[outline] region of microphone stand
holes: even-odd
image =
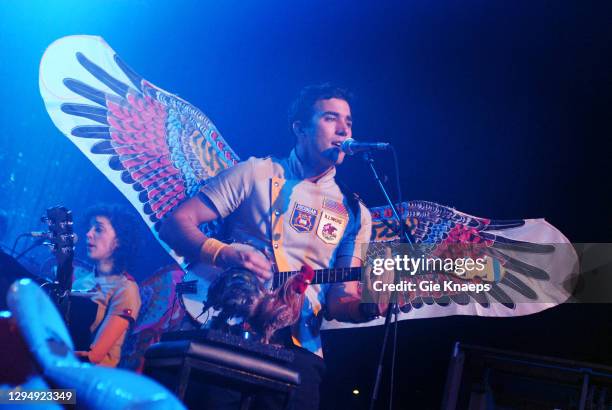
[[[394,351],[393,358],[395,358],[396,339],[397,333],[398,307],[397,303],[392,296],[389,300],[385,317],[383,341],[379,355],[374,385],[370,401],[369,410],[374,410],[374,406],[378,396],[382,376],[384,356],[388,340],[388,336],[392,321],[392,315],[394,315],[396,325],[394,343]],[[399,223],[399,232],[400,243],[405,243],[412,247],[412,242],[406,229],[402,218],[393,203],[375,167],[374,160],[368,152],[363,153],[363,159],[367,162],[378,185],[393,213],[394,217]],[[398,174],[397,169],[397,159],[394,149],[393,151],[396,168],[396,174]],[[395,175],[398,181],[398,194],[399,192],[399,175]],[[399,205],[401,211],[401,195],[400,193]],[[392,405],[392,397],[390,400],[390,409]],[[394,369],[394,363],[392,363],[392,369]]]

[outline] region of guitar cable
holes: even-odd
[[[45,239],[43,238],[38,238],[35,242],[28,247],[16,256],[15,255],[15,260],[18,260],[33,249],[39,246],[44,244]],[[16,245],[17,243],[20,238],[25,236],[29,236],[28,232],[25,234],[20,234],[16,240],[13,248],[11,252],[14,256]]]
[[[15,254],[17,246],[18,243],[20,239],[26,236],[28,236],[28,233],[20,233],[16,238],[11,249],[11,256]]]

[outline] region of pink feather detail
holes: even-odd
[[[165,106],[149,96],[141,96],[129,91],[125,100],[119,100],[115,97],[107,97],[108,116],[107,120],[111,128],[110,134],[113,147],[119,156],[119,160],[131,177],[145,189],[149,205],[156,217],[160,218],[186,197],[185,189],[181,171],[174,166],[166,139],[166,128],[167,114]]]

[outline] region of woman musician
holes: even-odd
[[[87,255],[94,264],[93,293],[91,300],[97,304],[96,318],[90,327],[92,339],[89,350],[75,352],[95,364],[111,367],[116,367],[120,360],[122,347],[130,327],[137,319],[141,303],[138,285],[128,271],[137,250],[137,222],[125,208],[105,205],[92,208],[88,213],[89,229],[86,236]]]

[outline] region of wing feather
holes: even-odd
[[[86,36],[70,36],[57,41],[48,48],[41,63],[40,76],[41,93],[53,121],[117,187],[137,209],[157,237],[157,222],[184,199],[195,194],[207,179],[237,162],[238,158],[209,119],[195,107],[177,97],[158,88],[136,73],[100,37]],[[180,262],[180,258],[170,252]]]
[[[239,160],[212,122],[199,110],[182,99],[155,86],[134,71],[98,36],[69,36],[54,42],[46,51],[41,62],[39,82],[42,97],[54,123],[126,197],[137,210],[158,239],[157,230],[163,217],[185,199],[194,195],[206,181]],[[561,251],[555,244],[569,244],[568,239],[544,220],[501,220],[476,217],[446,206],[426,201],[411,201],[401,204],[401,213],[412,239],[433,254],[442,252],[452,244],[478,244],[484,247],[496,270],[494,278],[473,278],[466,282],[481,283],[489,281],[492,287],[489,293],[463,292],[444,293],[427,296],[403,295],[413,299],[403,305],[400,318],[430,317],[463,314],[502,316],[532,313],[561,302],[562,297],[551,303],[515,303],[518,296],[534,301],[549,290],[545,287],[560,283],[571,274],[575,253]],[[398,223],[393,220],[391,209],[387,207],[371,208],[373,220],[372,240],[379,242],[397,241]],[[162,246],[178,261],[183,261],[162,242]],[[498,308],[500,302],[506,310]]]

